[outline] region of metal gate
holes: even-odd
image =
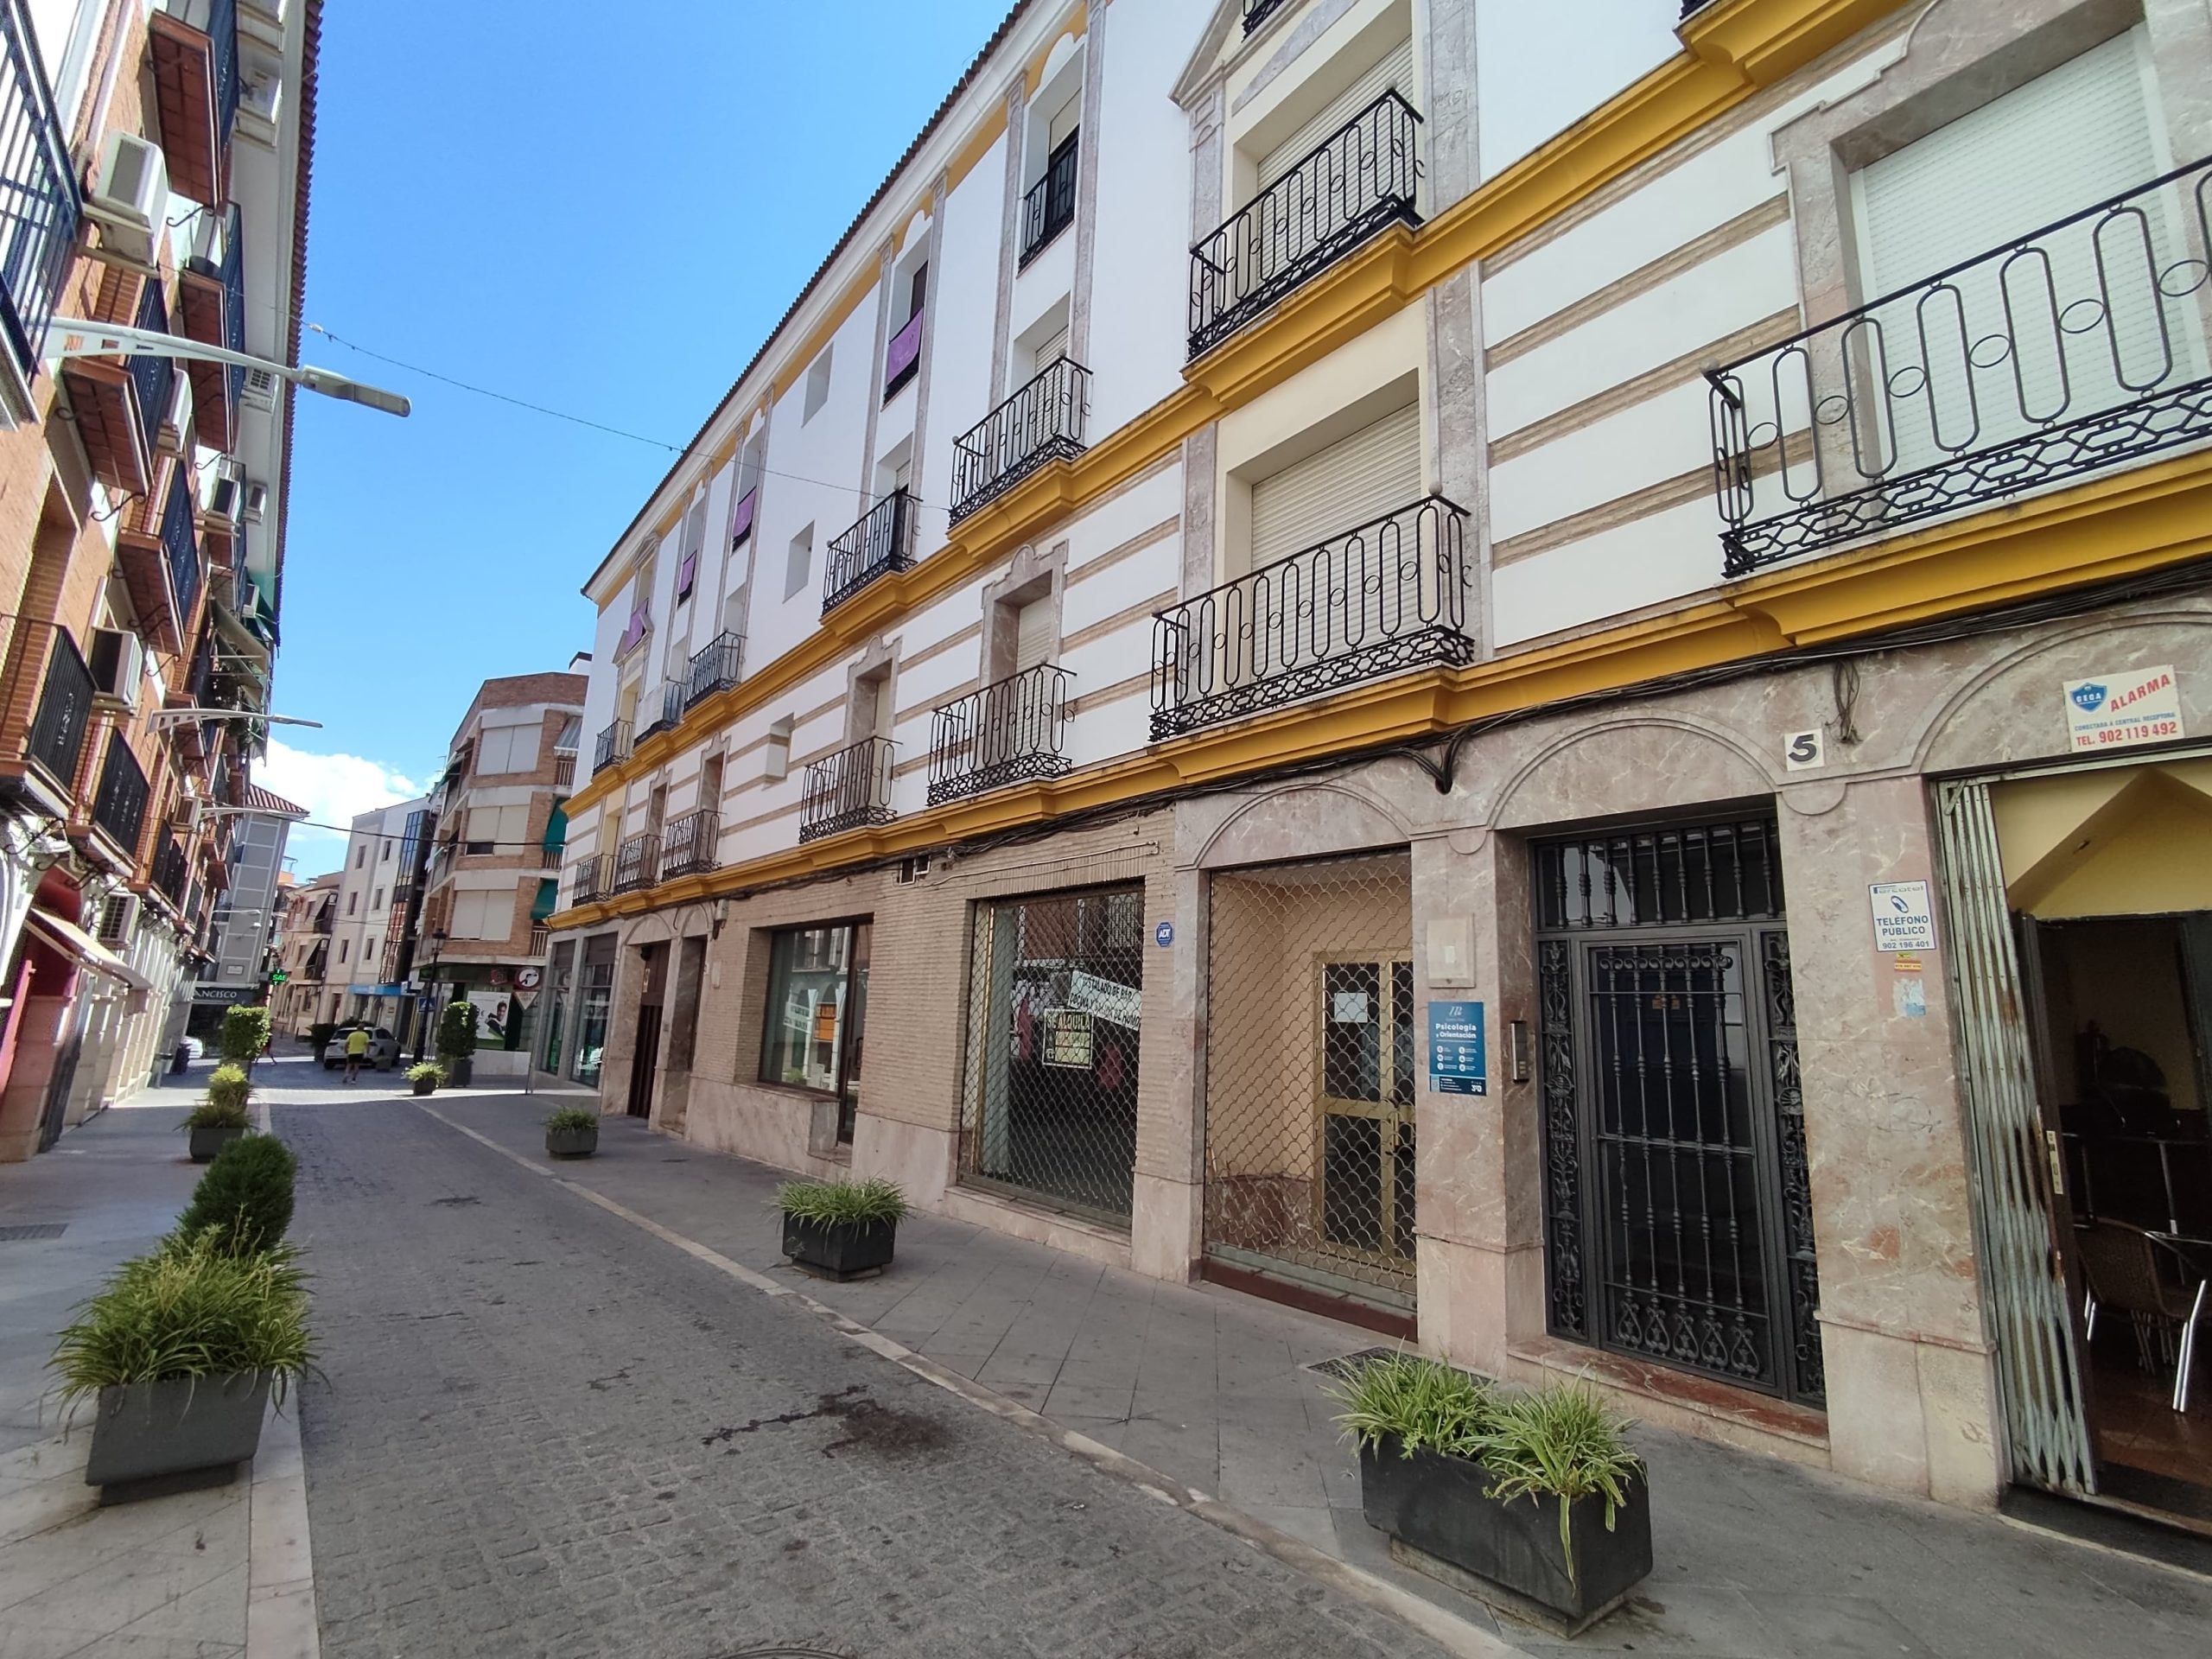
[[[2051,1185],[2060,1158],[2056,1135],[2044,1124],[2023,1012],[2025,991],[1986,779],[1939,784],[1939,843],[1961,1089],[1974,1162],[1975,1218],[2014,1477],[2086,1495],[2095,1491],[2094,1465],[2064,1264],[2056,1247]]]
[[[1208,1256],[1224,1263],[1405,1309],[1414,1305],[1414,1125],[1416,1087],[1409,856],[1395,853],[1218,874],[1210,881],[1205,1091],[1205,1244]]]
[[[995,1187],[1127,1225],[1132,1205],[1142,968],[1143,891],[1140,885],[985,903],[976,907],[960,1177],[962,1183]]]
[[[1549,1329],[1557,1334],[1813,1404],[1825,1398],[1815,1264],[1790,967],[1779,862],[1770,820],[1634,830],[1538,845],[1535,860]]]

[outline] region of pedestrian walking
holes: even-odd
[[[346,1065],[344,1082],[350,1084],[356,1081],[359,1070],[367,1055],[370,1046],[370,1033],[366,1027],[356,1027],[346,1035],[345,1050]]]

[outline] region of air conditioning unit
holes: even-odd
[[[119,949],[126,943],[136,908],[137,899],[127,893],[110,895],[103,903],[97,930],[97,937],[102,944]]]
[[[194,406],[192,381],[188,374],[178,373],[173,377],[174,388],[169,407],[162,412],[157,445],[168,453],[183,454],[186,445],[186,434],[192,430]]]
[[[127,630],[96,628],[92,631],[88,662],[97,701],[127,712],[136,709],[144,671],[144,648],[137,635]]]
[[[250,367],[246,372],[243,391],[243,401],[248,406],[266,412],[273,412],[277,395],[278,378],[272,370]]]
[[[245,482],[243,501],[242,518],[244,522],[256,524],[262,522],[267,500],[268,490],[265,484],[249,480]]]
[[[100,162],[96,184],[85,200],[84,213],[103,227],[102,249],[145,266],[156,264],[157,238],[164,232],[169,193],[165,158],[159,146],[137,135],[118,129],[109,135]]]

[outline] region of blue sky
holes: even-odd
[[[678,446],[690,436],[998,23],[1012,0],[661,0],[621,8],[561,0],[382,0],[326,9],[305,316],[343,341]],[[276,711],[323,721],[321,731],[280,728],[258,779],[331,822],[405,796],[435,772],[453,728],[482,677],[559,668],[589,643],[590,609],[577,590],[674,456],[476,397],[308,333],[301,358],[408,394],[415,413],[404,422],[305,394],[299,397]],[[302,876],[336,866],[340,838],[296,829],[290,848]]]

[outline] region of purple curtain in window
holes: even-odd
[[[921,344],[924,314],[918,310],[890,341],[887,353],[885,371],[887,386],[896,385],[917,364]]]
[[[731,545],[734,546],[742,542],[751,532],[753,524],[757,489],[747,493],[738,504],[734,512],[731,531]]]
[[[617,655],[626,654],[642,640],[649,626],[649,610],[645,604],[640,603],[632,612],[616,647]]]

